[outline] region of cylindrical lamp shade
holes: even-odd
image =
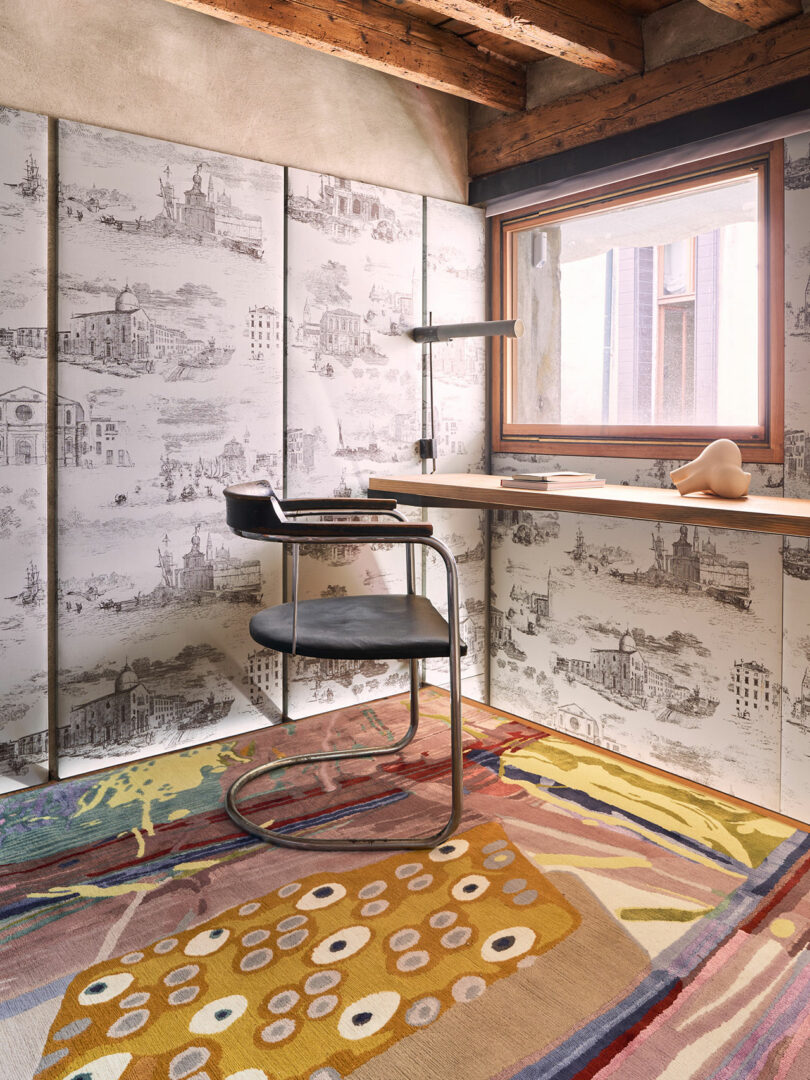
[[[523,336],[524,326],[520,319],[510,320],[488,321],[473,323],[434,325],[423,326],[414,328],[411,334],[415,342],[422,343],[441,342],[463,337],[486,337],[503,336],[519,338]]]

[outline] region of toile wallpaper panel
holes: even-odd
[[[785,380],[785,494],[791,497],[810,498],[810,132],[785,140]],[[794,537],[785,537],[783,548],[784,597],[783,674],[784,690],[782,744],[783,787],[781,808],[784,813],[810,821],[810,792],[806,781],[810,764],[810,543]]]
[[[426,199],[426,309],[436,324],[486,320],[487,314],[486,285],[486,223],[482,209],[432,199]],[[484,338],[462,338],[433,345],[434,409],[439,471],[447,472],[487,472],[486,355]],[[426,514],[437,536],[448,544],[458,563],[461,631],[469,652],[462,660],[463,693],[480,700],[486,700],[487,686],[486,610],[488,585],[486,573],[487,513],[470,510],[428,508]],[[426,596],[446,615],[446,575],[443,561],[429,552],[426,561]],[[428,659],[425,670],[428,681],[445,687],[450,681],[446,662]],[[426,433],[430,432],[430,415],[426,416]]]
[[[238,540],[225,527],[222,487],[258,475],[282,483],[283,362],[283,171],[279,167],[61,120],[59,125],[58,516],[59,755],[62,776],[258,727],[281,715],[280,658],[257,648],[248,635],[249,617],[257,607],[281,600],[280,556],[276,546]]]
[[[45,781],[48,775],[48,730],[47,549],[46,400],[47,382],[47,175],[48,169],[47,118],[0,106],[0,793]]]
[[[287,227],[287,358],[286,363],[287,439],[287,496],[364,496],[371,473],[420,471],[416,443],[422,432],[421,348],[406,334],[422,317],[422,197],[322,174],[288,170]],[[380,661],[335,662],[301,658],[290,660],[287,712],[293,718],[398,692],[408,687],[407,664]],[[302,552],[299,581],[301,598],[405,590],[403,545],[386,544],[373,546],[315,546]]]
[[[781,568],[778,537],[566,514],[496,511],[492,520],[491,703],[577,737],[759,804],[778,808],[780,793]]]

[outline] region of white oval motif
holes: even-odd
[[[299,898],[295,906],[298,910],[305,911],[314,910],[330,906],[344,898],[346,894],[346,888],[338,882],[326,882],[311,889]]]
[[[481,946],[481,958],[490,962],[501,962],[513,959],[526,953],[532,946],[536,938],[536,932],[527,926],[514,926],[497,931],[489,936]]]
[[[360,925],[345,928],[334,933],[319,943],[311,954],[312,961],[317,964],[332,964],[355,954],[367,944],[371,937],[371,930],[367,927]]]
[[[78,1002],[83,1005],[89,1005],[105,1003],[118,996],[131,985],[135,977],[129,972],[123,972],[100,976],[87,985],[78,995]]]
[[[383,991],[372,994],[360,999],[345,1009],[338,1022],[338,1032],[343,1038],[354,1041],[373,1035],[384,1027],[391,1019],[398,1009],[401,998],[399,993],[392,991]]]
[[[462,839],[457,839],[445,843],[435,848],[430,851],[428,857],[431,861],[438,862],[452,861],[460,857],[466,853],[469,848],[469,841]]]
[[[214,1034],[224,1031],[243,1015],[248,1005],[247,999],[241,995],[229,995],[208,1003],[194,1014],[189,1023],[189,1031],[194,1034]]]
[[[230,930],[220,927],[198,933],[185,945],[184,954],[190,956],[204,956],[214,953],[224,945],[230,936]]]
[[[454,899],[461,901],[469,901],[477,899],[483,895],[489,887],[490,883],[489,879],[482,875],[477,875],[467,875],[459,880],[452,888],[452,895]]]

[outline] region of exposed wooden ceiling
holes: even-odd
[[[810,73],[810,15],[802,16],[802,0],[698,0],[721,17],[749,27],[756,33],[739,42],[645,72],[643,22],[677,0],[360,0],[168,0],[173,3],[285,39],[497,109],[507,115],[471,136],[471,174],[477,175],[559,150],[561,125],[565,127],[565,145],[592,141],[625,124],[640,126],[706,104]],[[579,94],[539,109],[526,110],[526,66],[549,56],[607,75],[611,82],[586,94]],[[585,116],[584,129],[577,133],[579,114]],[[711,56],[720,66],[719,80],[713,69]],[[669,102],[662,107],[655,105],[658,98]]]

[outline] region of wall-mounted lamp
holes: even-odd
[[[524,333],[524,324],[520,319],[487,321],[472,323],[433,325],[431,312],[431,323],[426,326],[415,327],[411,332],[411,336],[416,342],[428,345],[428,378],[430,397],[430,437],[419,439],[419,453],[422,460],[432,459],[433,464],[432,473],[436,471],[437,448],[435,434],[435,422],[432,343],[445,342],[458,338],[503,336],[520,339]]]
[[[414,341],[421,343],[430,343],[446,341],[463,337],[487,337],[502,336],[518,338],[522,337],[524,330],[523,322],[519,319],[509,320],[486,321],[474,323],[416,326],[411,333]]]

